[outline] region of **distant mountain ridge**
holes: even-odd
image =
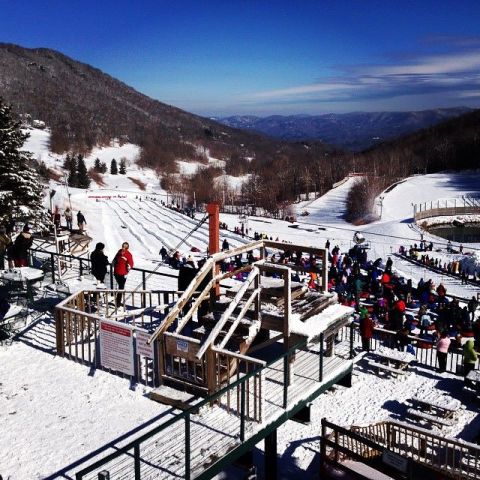
[[[356,112],[343,114],[305,115],[294,115],[290,116],[274,115],[266,117],[260,117],[252,115],[244,115],[232,116],[216,119],[220,122],[231,127],[260,132],[279,139],[296,141],[307,140],[317,140],[353,151],[360,151],[373,146],[380,142],[432,126],[453,117],[459,116],[472,110],[466,107],[451,108],[406,112]]]
[[[215,158],[228,159],[233,156],[254,157],[260,154],[273,155],[277,152],[301,150],[301,146],[290,145],[277,139],[253,132],[231,128],[207,118],[199,116],[150,98],[98,69],[73,59],[57,51],[43,48],[25,48],[17,45],[0,43],[0,94],[17,114],[30,114],[31,118],[43,121],[52,130],[50,149],[58,154],[70,151],[87,152],[96,145],[106,145],[114,138],[141,146],[141,160],[144,165],[174,171],[176,159],[200,160],[207,148]]]

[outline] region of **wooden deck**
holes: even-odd
[[[280,359],[264,369],[263,378],[263,389],[264,405],[263,422],[246,421],[244,442],[240,442],[240,418],[227,411],[222,400],[212,407],[206,407],[197,414],[191,415],[189,427],[184,420],[176,422],[143,443],[140,448],[140,470],[142,479],[161,479],[186,478],[185,437],[187,428],[190,429],[190,456],[191,478],[208,477],[213,473],[207,471],[219,460],[227,455],[234,458],[247,449],[251,449],[273,429],[284,422],[307,403],[314,399],[336,381],[349,373],[353,363],[338,356],[324,357],[323,366],[323,379],[319,382],[319,354],[318,350],[301,350],[296,355],[293,374],[288,390],[287,408],[284,408],[284,360]],[[134,471],[133,449],[129,454],[125,454],[84,477],[90,479],[96,479],[99,470],[109,470],[112,479],[131,479]],[[231,403],[239,402],[239,395],[232,395]],[[104,457],[111,452],[102,452]]]

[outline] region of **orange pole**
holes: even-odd
[[[219,244],[219,205],[216,203],[211,203],[207,205],[207,212],[209,215],[209,256],[220,251]],[[213,289],[214,296],[218,298],[220,294],[220,290],[219,283],[216,283]],[[215,267],[215,274],[219,273],[219,267],[217,264]]]
[[[207,212],[209,215],[209,254],[211,255],[220,251],[219,244],[219,205],[216,203],[211,203],[207,205]]]

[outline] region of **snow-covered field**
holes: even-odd
[[[2,427],[0,438],[0,474],[5,479],[32,479],[49,477],[64,469],[73,472],[69,466],[110,442],[122,443],[122,438],[138,428],[148,428],[167,417],[171,409],[146,399],[144,387],[131,388],[128,381],[100,371],[92,373],[85,367],[54,355],[54,329],[51,320],[46,319],[20,341],[8,346],[0,346],[0,423]],[[90,163],[98,156],[103,162],[124,157],[130,162],[126,176],[135,176],[150,186],[144,193],[125,177],[105,175],[108,187],[85,191],[71,189],[71,199],[74,211],[81,209],[87,220],[87,231],[95,243],[101,241],[106,244],[106,252],[111,258],[124,240],[129,241],[136,265],[156,269],[159,247],[177,248],[186,256],[193,246],[205,252],[208,241],[207,225],[203,226],[179,247],[180,242],[203,216],[198,212],[194,220],[161,206],[160,199],[165,199],[154,172],[140,169],[132,163],[138,152],[134,146],[100,148],[88,157]],[[278,450],[285,478],[312,478],[316,464],[321,417],[345,425],[379,421],[388,417],[401,418],[405,411],[405,400],[414,394],[449,395],[461,401],[463,406],[457,424],[442,431],[443,435],[470,439],[479,432],[478,407],[462,389],[462,379],[448,374],[439,374],[416,367],[407,379],[379,377],[363,369],[361,361],[356,370],[352,388],[332,391],[319,397],[314,403],[312,423],[307,426],[288,421],[278,432]],[[247,226],[251,235],[256,231],[281,240],[323,247],[327,239],[345,250],[352,246],[353,233],[360,229],[371,244],[370,258],[385,257],[401,245],[407,246],[420,240],[420,231],[411,224],[412,204],[479,191],[480,171],[460,175],[447,173],[412,177],[384,195],[382,218],[373,224],[355,228],[341,219],[346,195],[353,178],[319,199],[299,205],[298,212],[308,210],[310,214],[295,224],[266,218],[248,217]],[[47,152],[48,132],[35,131],[26,147],[49,165],[61,164],[61,160]],[[436,282],[443,280],[449,292],[468,298],[478,290],[470,286],[461,286],[459,280],[439,277]],[[420,268],[395,260],[394,268],[417,281],[421,276],[436,277]],[[68,204],[68,193],[62,185],[52,185],[57,191],[53,202],[63,208]],[[223,230],[220,235],[235,246],[248,240]],[[240,225],[240,218],[223,214],[220,218],[232,228]],[[425,234],[426,242],[432,240],[444,256],[445,240]],[[465,245],[465,252],[479,251],[480,245]]]

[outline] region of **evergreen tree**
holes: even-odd
[[[122,158],[120,161],[120,165],[119,172],[120,174],[125,175],[126,173],[126,163],[125,158]]]
[[[67,154],[64,161],[63,166],[64,169],[70,171],[72,167],[72,159],[69,154]]]
[[[115,159],[112,159],[110,168],[110,172],[112,175],[116,175],[118,174],[118,170],[117,163]]]
[[[106,163],[104,162],[103,161],[100,165],[101,171],[100,169],[100,173],[104,174],[106,173],[108,169]]]
[[[101,160],[97,157],[94,162],[94,170],[95,172],[102,173],[102,167],[100,161]]]
[[[76,160],[73,156],[70,161],[70,165],[68,177],[68,185],[72,187],[76,187],[78,186],[77,173],[77,162]]]
[[[0,221],[5,221],[10,218],[32,222],[41,225],[45,225],[47,221],[46,213],[42,205],[42,186],[37,173],[31,166],[31,153],[20,150],[29,135],[22,133],[19,122],[14,120],[9,106],[0,97]]]
[[[89,188],[90,184],[90,178],[88,174],[87,168],[84,160],[83,155],[79,154],[77,160],[77,186],[80,188]]]

